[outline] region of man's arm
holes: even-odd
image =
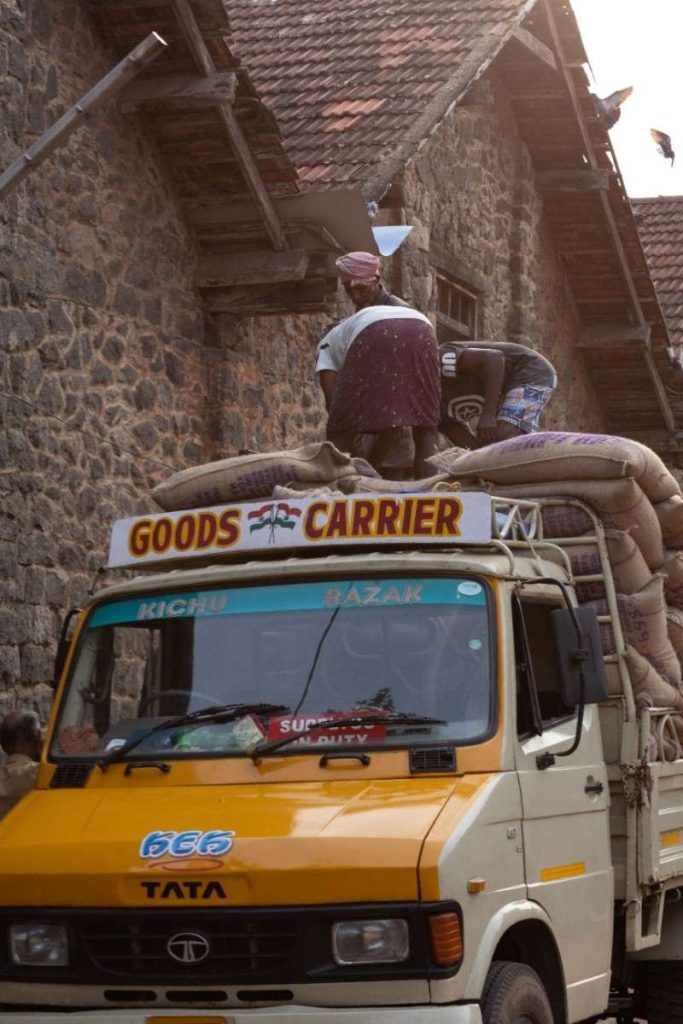
[[[329,413],[331,407],[332,401],[336,387],[338,374],[336,370],[325,369],[319,371],[318,375],[321,388],[323,392],[326,408]]]
[[[457,372],[477,374],[484,382],[484,404],[477,428],[477,436],[489,444],[497,440],[497,412],[501,399],[505,368],[505,358],[502,352],[484,348],[464,348],[458,359]]]

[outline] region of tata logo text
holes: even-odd
[[[204,960],[209,956],[211,949],[208,939],[199,933],[186,932],[173,935],[167,942],[166,947],[169,956],[182,964],[195,964]]]
[[[172,880],[167,882],[157,881],[143,881],[139,884],[145,893],[147,899],[177,900],[207,900],[213,898],[227,899],[226,894],[220,882],[216,880],[205,882],[198,880],[178,881]]]
[[[201,856],[219,856],[228,853],[233,844],[234,831],[222,830],[213,830],[204,832],[197,830],[179,831],[159,831],[149,832],[142,840],[140,847],[140,856],[144,859],[160,858],[167,855],[180,858],[196,855]]]

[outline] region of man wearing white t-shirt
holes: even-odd
[[[358,434],[373,434],[374,438],[368,458],[376,468],[380,467],[405,426],[411,428],[415,449],[415,476],[426,476],[432,471],[425,461],[435,451],[439,418],[439,367],[437,342],[428,317],[406,306],[388,305],[366,305],[331,329],[318,344],[316,366],[329,414],[327,436],[337,447],[355,454]],[[352,253],[336,261],[352,299],[352,289],[365,289],[370,295],[379,280],[377,257],[364,253]]]

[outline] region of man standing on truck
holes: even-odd
[[[505,341],[465,341],[444,343],[439,349],[441,376],[441,415],[440,430],[453,444],[470,448],[479,448],[491,443],[538,430],[541,414],[556,389],[557,377],[554,367],[544,356],[527,346]],[[475,430],[469,424],[476,404],[480,410]],[[462,415],[463,402],[469,398],[467,418]],[[479,403],[473,403],[474,396],[482,396]]]
[[[0,767],[0,818],[4,817],[9,811],[35,784],[42,745],[42,734],[37,714],[32,711],[21,712],[17,710],[7,714],[0,724],[0,745],[8,757]]]
[[[414,471],[416,476],[427,476],[431,471],[426,462],[436,447],[439,395],[439,372],[437,347],[433,329],[427,317],[398,300],[384,304],[382,299],[392,300],[380,281],[378,256],[361,252],[348,254],[337,261],[346,290],[356,307],[356,312],[331,328],[318,345],[316,367],[329,415],[327,437],[338,447],[355,455],[362,454],[359,435],[372,434],[373,438],[367,458],[377,468],[384,466],[406,428],[410,429],[415,448]]]
[[[410,306],[398,296],[389,292],[380,276],[380,262],[378,256],[365,252],[349,252],[335,261],[345,291],[357,311],[368,306],[383,305],[402,307]],[[414,448],[410,428],[400,428],[394,437],[394,441],[379,470],[384,477],[397,478],[411,474],[414,461]],[[366,457],[371,450],[375,440],[374,435],[368,434],[356,437],[356,453]],[[361,284],[352,276],[360,269],[373,275],[368,286]],[[330,323],[325,330],[325,334],[342,321],[337,320]]]

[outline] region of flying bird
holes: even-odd
[[[650,132],[652,139],[656,142],[659,153],[664,157],[671,160],[671,166],[673,167],[675,157],[675,153],[672,147],[672,141],[669,135],[661,131],[651,128]]]
[[[604,123],[606,128],[609,130],[617,123],[621,115],[621,105],[629,98],[633,91],[634,86],[629,86],[611,93],[608,97],[600,98],[592,94],[595,107],[599,117]]]

